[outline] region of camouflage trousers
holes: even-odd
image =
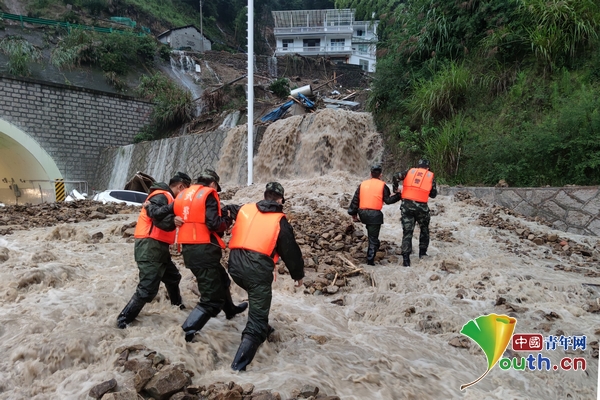
[[[402,254],[411,254],[412,250],[412,241],[415,224],[418,224],[420,229],[419,242],[419,249],[426,252],[430,241],[429,233],[430,213],[427,203],[420,203],[409,200],[403,200],[401,207],[401,221],[403,229],[403,236],[401,250]]]

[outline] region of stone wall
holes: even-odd
[[[141,127],[148,123],[154,105],[130,97],[87,89],[26,79],[0,76],[0,118],[13,124],[36,140],[45,151],[51,156],[66,180],[81,180],[90,182],[94,179],[101,151],[106,147],[131,143]]]
[[[236,153],[236,149],[222,149],[231,127],[222,127],[211,132],[188,135],[160,140],[139,143],[121,147],[107,148],[102,152],[93,189],[99,191],[110,189],[123,189],[125,185],[138,171],[143,172],[151,176],[157,181],[167,182],[174,173],[178,171],[185,172],[194,179],[207,167],[218,171],[218,162],[223,153],[228,151]],[[234,143],[232,147],[241,148],[240,158],[235,165],[244,177],[243,182],[227,182],[231,184],[242,184],[246,183],[247,165],[247,133],[243,132],[242,143]],[[266,128],[262,126],[256,126],[254,130],[254,154],[256,155]],[[224,175],[221,171],[222,183]]]
[[[446,187],[442,186],[439,194],[448,195],[453,195],[458,192],[465,191],[488,202],[509,208],[524,215],[532,217],[539,217],[553,224],[553,228],[578,234],[600,236],[600,187],[592,187],[504,188],[476,187]]]

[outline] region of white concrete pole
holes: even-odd
[[[253,183],[253,130],[254,114],[253,110],[254,102],[254,93],[253,89],[254,75],[254,64],[253,66],[254,48],[253,42],[254,34],[254,0],[248,0],[248,42],[247,47],[248,53],[248,93],[247,98],[248,124],[247,122],[248,130],[248,151],[247,155],[248,161],[248,186]]]

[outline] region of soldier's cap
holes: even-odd
[[[217,192],[221,192],[221,188],[219,184],[220,180],[219,176],[214,170],[210,169],[204,169],[198,177],[197,180],[198,183],[205,182],[215,182],[217,185]]]
[[[285,203],[284,193],[284,189],[283,187],[280,183],[276,182],[269,182],[266,186],[266,191],[270,191],[275,193],[281,196],[282,198],[282,204]]]
[[[190,186],[192,181],[190,177],[186,174],[182,172],[176,172],[173,176],[170,181],[170,184],[177,182],[181,182],[185,184],[187,188],[188,187]]]
[[[421,168],[429,168],[430,166],[430,161],[428,159],[424,158],[423,158],[419,160],[417,166]]]
[[[374,164],[373,166],[372,164],[370,171],[373,172],[377,172],[381,173],[382,172],[382,168],[381,164]]]

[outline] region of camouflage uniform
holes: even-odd
[[[419,243],[419,256],[425,255],[430,241],[429,233],[430,211],[427,203],[419,202],[403,198],[401,206],[401,221],[403,229],[403,235],[401,251],[405,259],[405,267],[407,262],[406,257],[412,253],[412,240],[416,222],[420,228]],[[393,177],[393,191],[397,190],[399,182],[403,181],[407,175],[409,170],[400,173],[396,173]],[[437,188],[435,178],[432,183],[432,187],[428,197],[432,198],[437,197]],[[427,163],[426,167],[430,166],[427,160],[420,160],[419,163],[423,162]]]
[[[430,211],[427,203],[422,203],[409,200],[403,200],[400,208],[402,217],[401,220],[403,231],[402,247],[401,248],[402,254],[412,254],[412,241],[415,224],[416,223],[420,226],[419,245],[420,253],[426,253],[430,241],[429,234]]]

